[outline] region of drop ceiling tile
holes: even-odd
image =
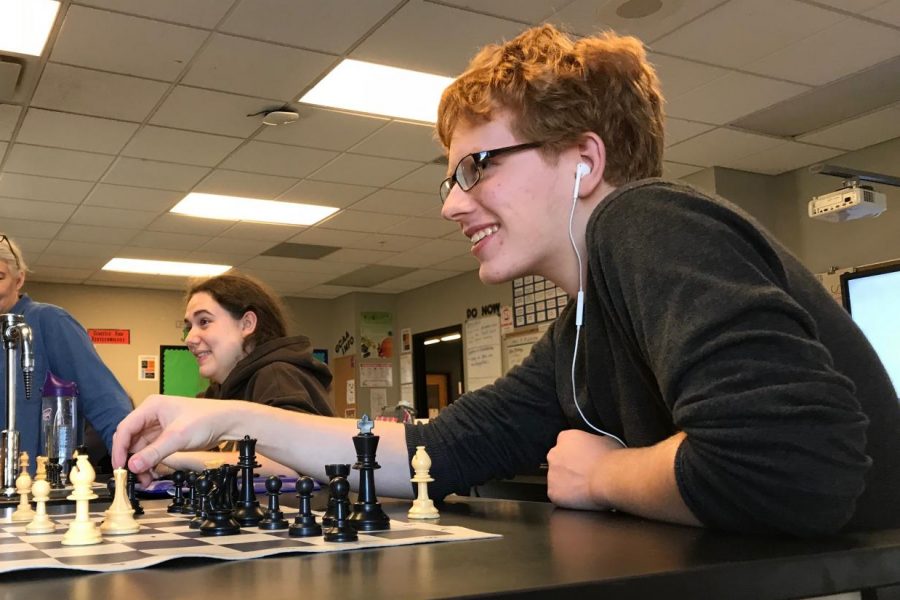
[[[106,261],[105,259],[93,256],[75,256],[67,254],[53,254],[49,252],[44,252],[37,261],[37,265],[42,266],[73,269],[89,269],[94,270],[102,268]]]
[[[39,257],[46,247],[50,243],[49,239],[28,238],[14,235],[10,231],[10,235],[18,245],[20,250],[27,260],[29,267],[33,267],[35,263],[34,258]]]
[[[153,275],[108,271],[97,271],[85,283],[89,285],[110,285],[128,287],[158,289],[168,289],[185,290],[189,284],[188,277]],[[143,258],[141,255],[133,258]]]
[[[103,179],[104,183],[138,186],[179,191],[188,191],[209,172],[208,168],[140,159],[119,157]]]
[[[537,24],[548,20],[558,6],[562,6],[566,2],[548,2],[544,0],[492,0],[489,4],[472,0],[442,0],[442,4],[466,10],[479,12],[500,18],[516,21],[524,21]]]
[[[225,14],[231,6],[231,2],[220,0],[192,0],[188,2],[181,0],[154,0],[150,2],[143,0],[79,0],[79,3],[101,8],[105,8],[171,22],[212,29]]]
[[[740,68],[769,54],[799,41],[842,20],[844,16],[829,10],[798,2],[779,0],[731,0],[654,42],[654,50],[717,65]]]
[[[219,30],[245,36],[338,54],[342,54],[392,10],[396,4],[396,0],[370,0],[361,3],[354,0],[331,0],[327,2],[299,2],[295,0],[243,0],[230,14]]]
[[[432,3],[411,2],[404,5],[354,49],[350,54],[351,58],[446,76],[455,76],[464,70],[475,50],[500,39],[511,39],[528,26]]]
[[[801,142],[805,142],[849,150],[856,150],[883,142],[900,136],[900,103],[875,111],[865,115],[797,138]],[[0,189],[3,183],[0,179]]]
[[[467,240],[454,241],[441,239],[436,239],[425,243],[415,249],[416,252],[443,260],[469,255],[471,248],[471,243]]]
[[[170,84],[53,63],[47,63],[32,100],[32,106],[103,117],[140,122],[144,120],[166,91]]]
[[[351,154],[343,154],[323,168],[312,174],[311,179],[331,182],[382,187],[410,173],[420,167],[419,163],[408,161]]]
[[[348,207],[363,198],[375,192],[377,188],[365,186],[350,185],[316,181],[304,179],[278,197],[278,200],[306,203],[341,208]]]
[[[665,122],[665,145],[669,146],[680,142],[715,128],[715,126],[681,119],[671,118],[667,118]]]
[[[0,140],[10,140],[14,129],[18,120],[22,107],[8,104],[0,104]]]
[[[64,222],[75,212],[77,206],[72,204],[48,202],[0,197],[0,216],[4,219],[24,219],[37,221]],[[0,224],[0,231],[2,231],[3,224]]]
[[[257,140],[331,150],[344,151],[375,131],[389,123],[389,119],[368,115],[362,115],[300,104],[296,110],[299,114],[299,121],[281,126],[267,126],[256,136]]]
[[[426,162],[430,162],[436,158],[443,156],[443,150],[439,142],[434,138],[434,127],[430,125],[415,124],[399,121],[393,121],[352,148],[354,153]]]
[[[147,211],[155,214],[159,214],[170,209],[185,196],[182,192],[99,183],[83,202],[87,206],[96,206],[122,209]]]
[[[8,147],[8,143],[4,142],[0,142],[0,162],[2,162],[3,161]]]
[[[80,283],[94,273],[95,269],[76,269],[53,267],[39,265],[31,269],[28,278],[33,281],[50,282],[75,283]]]
[[[419,253],[415,250],[407,252],[401,253],[393,257],[385,259],[381,264],[395,266],[419,268],[429,267],[444,260],[443,258],[433,256]]]
[[[479,268],[480,264],[471,254],[468,255],[456,257],[443,262],[435,263],[434,268],[444,271],[465,272],[476,270]]]
[[[271,247],[273,243],[267,240],[253,240],[217,237],[206,242],[198,250],[198,252],[220,254],[226,256],[238,256],[244,259],[255,257]],[[208,222],[214,222],[212,219]]]
[[[654,66],[660,79],[663,95],[669,101],[710,82],[725,76],[731,72],[727,69],[708,65],[676,57],[668,56],[654,52],[649,54],[648,58]]]
[[[667,160],[706,167],[722,165],[722,161],[731,160],[773,148],[781,144],[783,140],[722,128],[705,133],[667,149],[666,156]]]
[[[738,158],[721,160],[721,166],[759,173],[774,175],[801,168],[809,165],[844,153],[845,151],[787,141],[766,150]]]
[[[255,240],[261,240],[271,242],[272,245],[285,241],[303,231],[304,227],[288,225],[269,224],[246,222],[233,223],[231,227],[221,234],[222,237]]]
[[[300,243],[318,245],[341,247],[356,247],[357,244],[370,237],[368,233],[326,228],[317,225],[306,230],[287,240],[292,243]]]
[[[298,284],[307,286],[321,283],[330,279],[331,275],[327,273],[298,273],[286,271],[260,269],[258,268],[253,270],[253,275],[261,279],[266,283],[270,285],[291,287]]]
[[[896,26],[900,26],[900,0],[892,0],[880,3],[870,10],[863,12],[864,16]],[[855,8],[853,12],[865,10],[862,8]],[[869,0],[869,3],[873,3]]]
[[[82,206],[75,211],[69,220],[69,223],[102,227],[143,228],[155,219],[154,213],[94,206]]]
[[[80,6],[72,4],[68,11],[50,57],[52,61],[130,75],[168,81],[174,81],[207,37],[209,32],[182,26]]]
[[[372,288],[374,289],[388,291],[405,291],[440,281],[457,276],[460,272],[432,269],[419,269],[408,274],[392,279]]]
[[[200,182],[193,191],[203,193],[216,194],[261,199],[274,199],[297,183],[297,179],[226,170],[222,169],[216,169]]]
[[[296,97],[329,69],[337,60],[335,56],[215,33],[196,58],[182,81],[188,85],[264,98],[278,99],[286,102]]]
[[[174,233],[167,233],[155,231],[143,231],[135,236],[129,243],[130,247],[161,249],[167,249],[183,251],[191,251],[197,249],[212,238],[200,235],[190,235]]]
[[[886,0],[817,0],[820,4],[824,4],[836,8],[850,12],[860,12],[872,9],[874,7],[885,4]]]
[[[724,0],[668,0],[641,4],[661,7],[655,12],[645,17],[626,18],[619,15],[617,10],[626,2],[598,2],[594,0],[577,0],[565,6],[548,19],[548,21],[584,36],[593,34],[604,29],[611,29],[622,35],[634,35],[647,43],[675,29],[720,4]]]
[[[94,185],[90,182],[86,182],[12,173],[2,173],[0,177],[0,196],[37,200],[41,200],[74,204],[80,204]]]
[[[151,260],[167,260],[184,262],[187,251],[169,248],[147,247],[142,247],[131,245],[121,247],[116,256],[124,258],[135,258]]]
[[[352,263],[357,264],[367,264],[374,263],[382,259],[388,258],[397,254],[396,252],[387,252],[378,250],[360,249],[351,249],[347,248],[338,250],[320,259],[324,262]]]
[[[7,171],[25,174],[46,176],[87,181],[97,181],[107,169],[113,160],[113,156],[68,150],[19,144],[15,144],[10,150],[5,167]]]
[[[702,170],[702,167],[665,161],[663,163],[663,177],[670,179],[678,179],[680,178]]]
[[[249,254],[241,254],[234,252],[226,254],[209,252],[204,252],[201,246],[201,249],[183,253],[182,260],[190,262],[197,262],[207,264],[225,265],[229,267],[234,267],[237,263],[242,262],[253,256]]]
[[[88,257],[104,260],[104,263],[115,256],[121,246],[117,244],[88,243],[56,240],[50,243],[45,251],[45,254],[54,255],[61,255],[75,257]]]
[[[314,287],[304,290],[304,296],[315,298],[332,299],[338,298],[347,294],[361,291],[364,292],[371,292],[371,288],[358,288],[330,285],[319,285]]]
[[[131,229],[120,227],[102,227],[71,224],[66,224],[60,231],[55,238],[59,240],[81,242],[94,242],[98,240],[114,244],[126,244],[139,233],[139,229]]]
[[[145,228],[149,231],[194,235],[210,237],[219,235],[232,226],[232,222],[218,219],[207,219],[166,212],[158,217]]]
[[[797,81],[812,85],[822,85],[864,69],[897,55],[900,50],[900,33],[896,29],[851,18],[847,18],[788,47],[746,65],[746,69],[764,75]],[[835,43],[836,40],[853,40],[852,52],[843,43]]]
[[[404,252],[424,244],[423,238],[408,236],[380,234],[367,235],[363,234],[363,238],[352,241],[344,241],[343,245],[349,248],[362,249],[379,250],[391,252]]]
[[[404,177],[392,182],[389,186],[392,189],[418,192],[431,195],[432,193],[436,202],[439,202],[439,188],[440,184],[447,175],[447,169],[446,165],[434,164],[429,164],[423,166]]]
[[[169,95],[154,114],[150,121],[152,124],[172,127],[182,129],[240,137],[245,138],[262,126],[260,118],[247,116],[268,107],[273,107],[273,101],[269,100],[200,89],[179,85]]]
[[[381,189],[353,205],[352,209],[374,212],[412,216],[429,216],[436,217],[440,215],[440,203],[437,195],[388,189]]]
[[[459,224],[439,218],[426,218],[412,217],[383,231],[388,234],[405,235],[418,237],[435,238],[443,236],[450,233],[459,231]]]
[[[23,219],[10,218],[4,217],[2,222],[3,232],[16,240],[27,239],[52,239],[57,233],[62,225],[61,223],[45,221],[34,221]]]
[[[810,88],[802,85],[741,73],[732,73],[708,83],[669,101],[666,108],[668,114],[674,117],[709,123],[724,124],[802,93]]]
[[[327,263],[320,260],[292,259],[288,258],[265,256],[259,256],[243,263],[242,267],[248,269],[263,269],[301,273],[315,273],[337,275],[352,271],[364,265],[349,263]]]
[[[124,156],[159,160],[204,166],[215,166],[223,160],[243,142],[240,138],[228,137],[153,126],[144,126],[128,144],[122,152]]]
[[[17,136],[17,142],[23,143],[110,154],[117,154],[125,145],[138,128],[138,124],[121,121],[31,108],[27,113]]]
[[[257,173],[301,178],[318,169],[337,156],[336,152],[254,141],[250,141],[231,155],[228,159],[222,163],[222,167],[227,169]]]
[[[330,229],[337,229],[362,232],[381,232],[405,220],[403,216],[371,212],[367,212],[350,210],[343,210],[328,219],[325,226]]]

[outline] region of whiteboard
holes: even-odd
[[[466,392],[471,391],[492,383],[502,375],[500,320],[499,314],[476,319],[465,322],[465,366]]]

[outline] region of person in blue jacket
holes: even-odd
[[[0,314],[22,314],[32,331],[35,363],[31,398],[26,400],[23,376],[19,372],[16,390],[16,428],[20,433],[20,451],[28,451],[34,471],[34,457],[46,454],[46,449],[40,447],[41,407],[41,389],[48,372],[77,384],[79,393],[78,405],[79,413],[97,432],[108,450],[111,446],[113,434],[119,423],[133,408],[130,398],[112,373],[101,360],[85,330],[68,312],[58,306],[37,302],[21,291],[25,281],[27,268],[22,251],[7,235],[0,234]],[[6,359],[0,361],[0,381],[4,382],[0,395],[6,407]],[[0,425],[6,430],[6,410],[0,410]]]

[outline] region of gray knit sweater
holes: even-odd
[[[588,275],[585,285],[585,315],[575,375],[579,401],[588,419],[635,447],[651,445],[682,429],[687,435],[676,456],[675,475],[681,495],[693,513],[707,526],[734,531],[819,535],[843,530],[900,527],[900,406],[885,370],[861,332],[810,273],[750,217],[727,202],[685,186],[658,180],[644,180],[619,188],[598,206],[587,225]],[[462,396],[428,425],[406,426],[410,454],[423,443],[432,458],[433,494],[438,497],[499,477],[507,477],[542,462],[563,428],[587,429],[573,405],[570,374],[575,335],[574,310],[570,303],[525,361],[494,384]]]

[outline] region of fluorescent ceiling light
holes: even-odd
[[[441,341],[439,338],[434,338],[423,341],[425,346],[430,345],[438,343]]]
[[[167,261],[121,258],[112,258],[101,270],[157,275],[180,276],[216,276],[230,269],[231,265],[224,265]]]
[[[55,0],[0,0],[0,51],[37,56],[41,54],[51,31],[61,3]]]
[[[338,208],[306,204],[197,193],[190,193],[169,212],[203,218],[224,220],[293,225],[311,225],[338,211]]]
[[[454,333],[440,338],[440,341],[445,342],[453,341],[457,340],[461,338],[461,334],[459,333]]]
[[[345,59],[311,90],[301,98],[299,102],[329,107],[434,123],[437,116],[437,109],[443,90],[452,82],[452,78],[349,59]]]

